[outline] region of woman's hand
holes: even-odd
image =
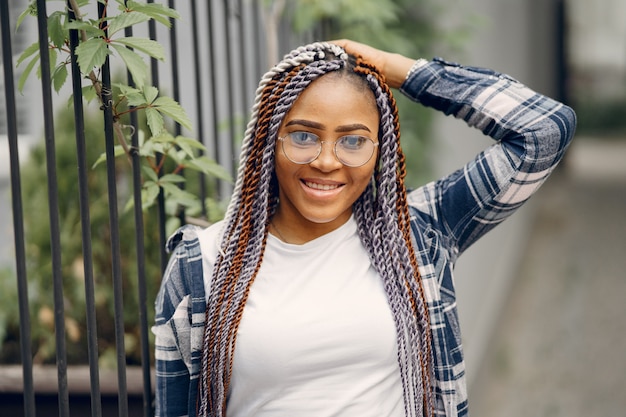
[[[345,39],[330,41],[344,48],[348,54],[359,56],[371,64],[377,67],[385,77],[390,87],[395,88],[399,88],[405,80],[407,73],[415,61],[400,54],[383,51],[372,47],[368,45]]]

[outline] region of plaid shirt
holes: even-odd
[[[533,91],[508,76],[486,69],[466,67],[436,59],[430,62],[419,60],[400,90],[415,101],[461,119],[494,139],[494,143],[459,170],[437,181],[424,185],[409,194],[414,242],[429,308],[433,341],[434,369],[434,385],[437,416],[467,416],[468,410],[466,382],[453,276],[453,267],[458,256],[473,243],[519,208],[542,184],[562,157],[575,131],[575,114],[570,108]],[[185,226],[169,240],[168,247],[173,252],[156,301],[156,322],[153,330],[156,336],[156,416],[183,416],[195,414],[197,388],[200,371],[205,309],[202,258],[196,227]]]

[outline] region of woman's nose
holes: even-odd
[[[321,151],[319,155],[315,160],[310,163],[310,165],[322,171],[330,171],[338,169],[344,165],[337,159],[335,152],[335,143],[323,141]]]

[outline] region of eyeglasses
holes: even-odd
[[[282,149],[286,157],[292,162],[298,164],[307,164],[312,162],[318,158],[322,150],[322,144],[327,141],[320,140],[319,136],[309,132],[299,131],[289,133],[283,137],[278,138],[282,143]],[[358,167],[364,165],[370,160],[374,153],[378,144],[368,137],[357,135],[346,135],[339,138],[334,142],[327,142],[334,144],[334,152],[337,159],[343,164],[349,167]]]

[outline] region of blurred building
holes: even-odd
[[[622,0],[597,0],[592,2],[585,0],[569,0],[569,30],[570,36],[568,53],[572,76],[571,81],[572,93],[577,100],[591,99],[596,100],[626,100],[626,3]]]

